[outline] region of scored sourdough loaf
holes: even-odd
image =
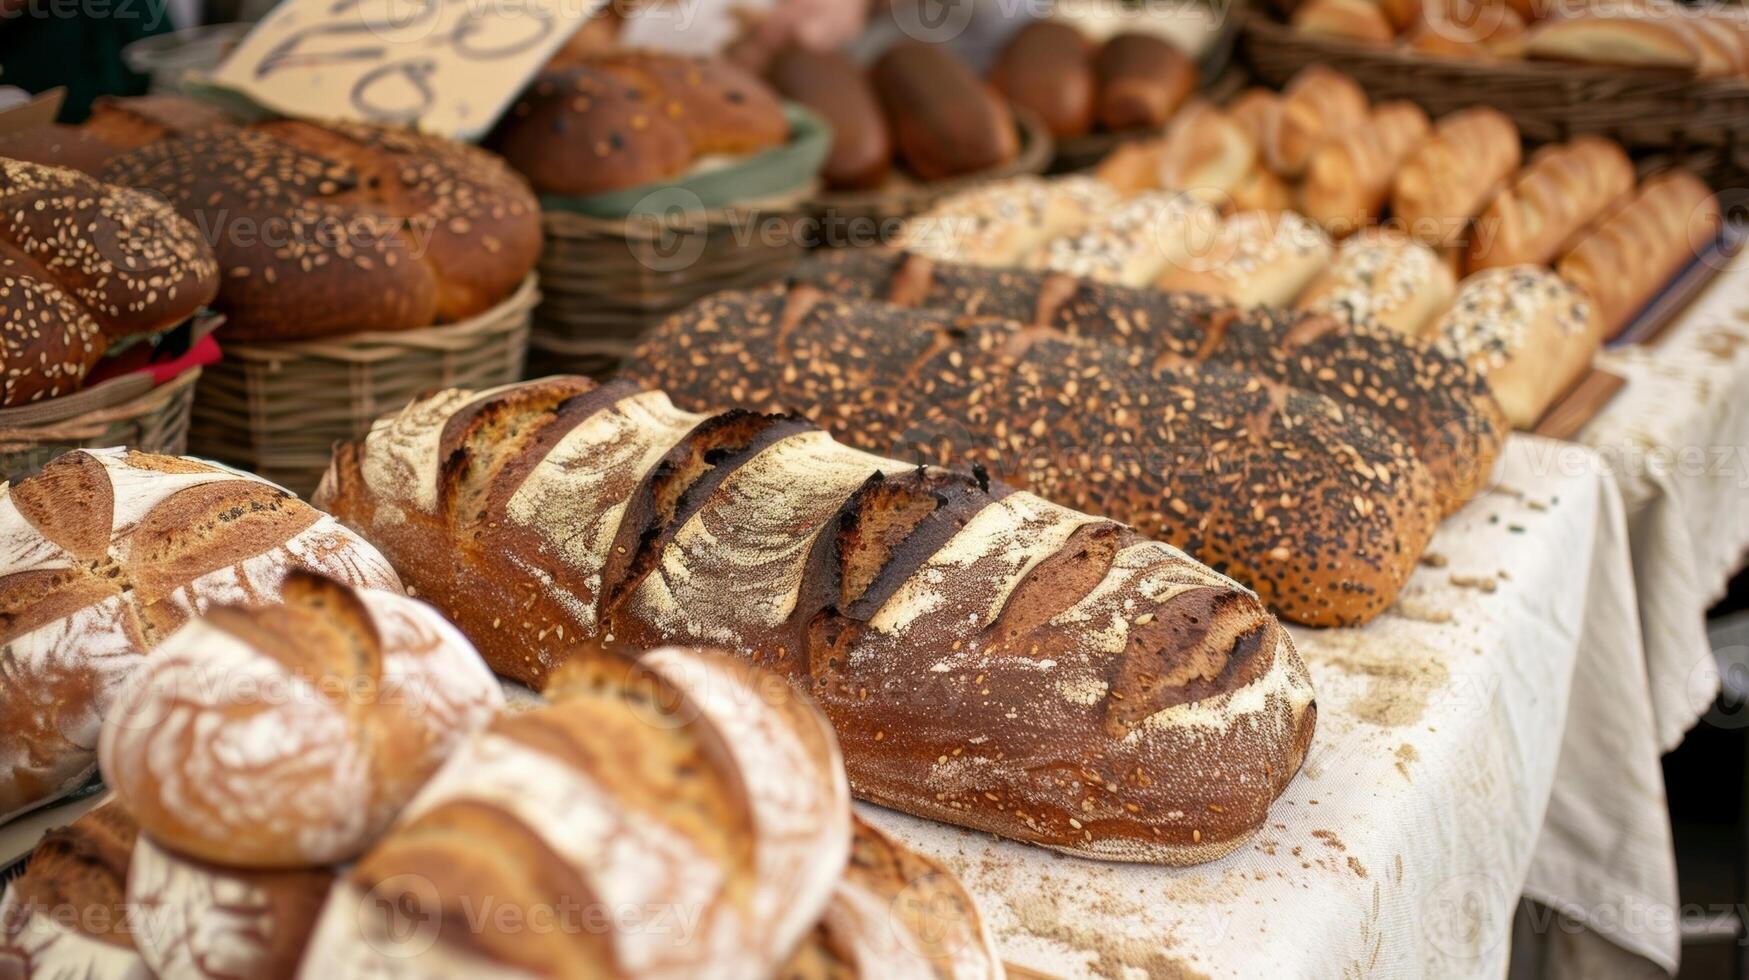
[[[1157,374],[1186,361],[1221,365],[1357,405],[1376,414],[1413,447],[1433,478],[1441,517],[1464,505],[1485,483],[1506,436],[1505,419],[1481,377],[1460,359],[1430,351],[1381,329],[1346,326],[1329,316],[1258,308],[1240,310],[1205,296],[1100,284],[1042,272],[986,269],[940,263],[921,256],[865,249],[838,251],[814,257],[796,269],[791,279],[843,298],[872,299],[908,307],[932,308],[970,316],[996,317],[1057,329],[1069,335],[1130,348],[1154,359]]]
[[[504,703],[498,684],[467,640],[427,604],[390,592],[351,588],[330,579],[294,571],[281,586],[279,603],[251,607],[215,605],[162,641],[129,680],[104,719],[98,756],[107,783],[153,838],[190,856],[243,868],[299,868],[350,860],[375,839],[463,736],[489,719]]]
[[[95,769],[100,722],[121,685],[154,646],[189,617],[217,604],[272,602],[289,572],[298,569],[319,572],[352,584],[399,591],[401,582],[384,558],[342,525],[265,480],[209,462],[114,449],[72,451],[52,461],[37,474],[0,490],[0,663],[11,682],[0,688],[0,820],[44,804],[75,790]]]
[[[823,912],[846,863],[851,837],[848,789],[830,727],[811,704],[782,680],[735,658],[665,647],[636,660],[605,654],[575,660],[550,678],[545,706],[502,716],[467,742],[413,801],[392,830],[346,872],[323,911],[303,967],[305,976],[438,977],[442,976],[695,977],[758,980],[769,976]],[[521,914],[528,928],[474,929],[468,914],[496,904]]]
[[[149,980],[153,975],[136,948],[135,915],[126,895],[130,856],[135,848],[139,830],[124,810],[113,802],[100,805],[69,824],[49,831],[34,848],[25,871],[8,884],[0,901],[0,976],[22,978],[77,978],[81,980]]]
[[[380,421],[363,443],[341,446],[317,499],[388,552],[422,594],[450,614],[498,672],[536,685],[564,658],[608,646],[637,650],[669,642],[731,647],[806,687],[833,720],[858,795],[883,805],[1089,856],[1183,864],[1227,853],[1254,831],[1305,755],[1314,716],[1308,679],[1287,635],[1253,595],[1173,549],[1122,526],[966,475],[886,459],[841,445],[801,418],[734,412],[709,417],[677,410],[661,392],[560,377],[484,393],[445,392]]]

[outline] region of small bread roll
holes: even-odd
[[[1547,269],[1528,265],[1487,269],[1465,278],[1451,305],[1430,330],[1430,340],[1438,350],[1465,361],[1484,376],[1513,427],[1531,429],[1555,399],[1573,385],[1588,366],[1603,341],[1597,316],[1580,292]]]
[[[1314,152],[1327,141],[1367,120],[1368,100],[1363,90],[1349,76],[1315,63],[1302,70],[1289,82],[1275,115],[1275,125],[1263,147],[1273,170],[1285,177],[1297,177],[1304,173]]]
[[[1618,144],[1600,137],[1586,136],[1540,149],[1506,189],[1496,195],[1476,219],[1467,250],[1467,269],[1472,272],[1491,267],[1525,264],[1545,265],[1553,261],[1578,234],[1598,216],[1605,213],[1632,191],[1635,177],[1632,163]]]
[[[1395,233],[1369,229],[1343,243],[1333,264],[1308,287],[1296,304],[1299,309],[1327,313],[1353,325],[1376,324],[1412,339],[1420,337],[1433,317],[1451,301],[1457,284],[1453,275],[1431,248]]]
[[[1243,128],[1219,109],[1205,102],[1196,102],[1185,108],[1171,123],[1159,159],[1159,186],[1166,189],[1184,191],[1211,205],[1224,207],[1237,187],[1254,169],[1258,156],[1258,148]]]
[[[1047,180],[1028,175],[984,184],[941,201],[931,209],[908,220],[897,244],[906,251],[939,261],[998,267],[1015,266],[1045,242],[1080,230],[1119,202],[1119,195],[1112,187],[1093,177],[1071,176]]]
[[[1156,287],[1165,291],[1190,292],[1217,297],[1244,306],[1280,306],[1289,304],[1330,262],[1333,248],[1329,237],[1322,229],[1291,211],[1273,215],[1246,211],[1227,219],[1209,252],[1168,271],[1156,281]]]
[[[1243,129],[1261,151],[1272,138],[1277,122],[1276,118],[1282,99],[1276,91],[1260,87],[1251,87],[1240,92],[1224,107],[1228,117]]]
[[[1207,253],[1218,233],[1221,221],[1214,209],[1191,194],[1168,191],[1146,192],[1112,210],[1080,233],[1056,239],[1042,246],[1025,265],[1109,283],[1144,286],[1156,279],[1166,268]]]
[[[1303,212],[1340,238],[1374,222],[1389,196],[1392,180],[1404,160],[1425,138],[1430,129],[1426,115],[1418,106],[1404,100],[1378,104],[1365,124],[1357,126],[1320,146],[1310,161],[1301,191]]]
[[[1059,21],[1037,20],[1020,29],[999,56],[989,75],[990,84],[1013,104],[1028,109],[1041,119],[1056,139],[1087,134],[1094,121],[1096,87],[1093,64],[1094,46],[1075,26]]]
[[[1097,112],[1098,123],[1110,130],[1162,127],[1196,88],[1199,77],[1194,63],[1166,40],[1147,34],[1125,33],[1114,36],[1101,47],[1095,59],[1095,70],[1099,86]]]
[[[1629,202],[1590,231],[1556,265],[1558,272],[1587,295],[1596,306],[1605,339],[1613,339],[1669,280],[1713,242],[1722,227],[1719,204],[1707,185],[1691,173],[1679,169],[1647,179]]]
[[[1295,203],[1294,191],[1286,182],[1260,163],[1233,189],[1230,199],[1230,210],[1234,213],[1250,211],[1276,213],[1291,210]]]
[[[1460,239],[1472,219],[1519,166],[1522,152],[1519,131],[1510,118],[1492,107],[1480,106],[1452,113],[1436,122],[1432,136],[1421,143],[1397,172],[1392,191],[1391,206],[1393,222],[1410,236],[1434,246],[1447,246]]]
[[[1374,0],[1309,0],[1296,9],[1290,24],[1296,32],[1310,36],[1328,37],[1381,46],[1389,44],[1395,36],[1395,31],[1386,15]]]

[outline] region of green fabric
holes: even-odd
[[[18,0],[22,8],[8,15],[0,15],[0,84],[16,86],[34,94],[63,85],[69,90],[60,115],[64,122],[78,122],[87,117],[93,99],[104,94],[127,95],[144,93],[147,79],[126,69],[120,51],[131,42],[173,29],[162,0]]]

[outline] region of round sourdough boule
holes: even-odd
[[[106,781],[150,834],[163,844],[198,858],[244,868],[309,868],[353,858],[374,840],[463,737],[482,724],[504,703],[500,687],[471,645],[429,605],[391,592],[354,589],[326,578],[295,572],[283,584],[278,605],[213,607],[166,638],[128,682],[105,717],[98,755]]]
[[[151,142],[109,162],[105,178],[158,192],[208,233],[223,276],[217,305],[226,315],[225,336],[253,340],[299,339],[370,330],[403,330],[459,320],[484,312],[510,295],[526,276],[540,252],[540,209],[527,184],[496,157],[475,147],[398,129],[353,123],[325,124],[280,120],[237,129],[217,129]]]
[[[15,405],[73,392],[113,342],[132,335],[155,332],[185,320],[213,299],[219,284],[214,256],[195,228],[154,196],[99,181],[74,170],[8,159],[0,161],[0,385],[0,405]]]
[[[99,725],[119,687],[156,644],[189,617],[214,605],[272,601],[292,569],[316,571],[359,585],[399,591],[401,582],[382,556],[344,527],[269,482],[213,463],[116,449],[71,451],[11,487],[0,485],[0,665],[10,682],[0,687],[0,820],[45,804],[79,787],[95,768]]]
[[[138,828],[120,805],[110,801],[95,808],[68,825],[48,831],[30,854],[26,870],[8,884],[0,904],[0,976],[24,978],[78,978],[82,980],[148,980],[153,976],[134,947],[139,931],[126,892],[130,856],[136,846]]]

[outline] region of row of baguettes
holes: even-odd
[[[865,253],[820,259],[798,275],[820,289],[719,295],[655,330],[627,361],[626,374],[696,409],[737,404],[800,410],[856,446],[915,459],[972,465],[1067,505],[1121,519],[1187,550],[1250,585],[1283,616],[1317,626],[1366,622],[1392,603],[1442,516],[1469,498],[1487,476],[1504,435],[1499,409],[1464,363],[1378,332],[1346,328],[1331,318],[1244,314],[1190,297],[1101,286],[1057,276],[941,266],[913,257]],[[909,310],[867,301],[876,298],[926,309]]]

